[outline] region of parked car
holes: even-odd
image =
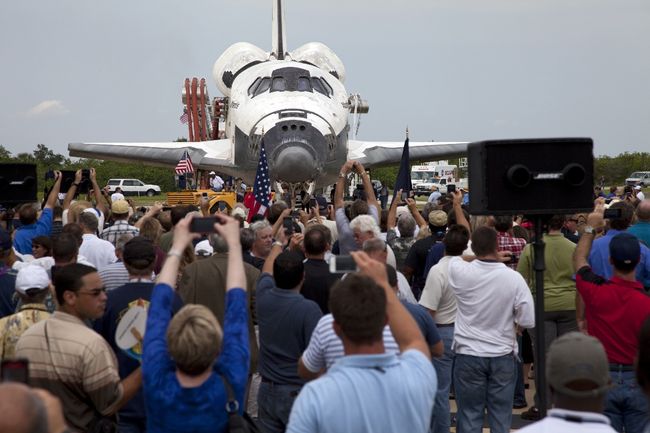
[[[146,184],[138,179],[108,179],[107,185],[110,193],[114,193],[118,187],[122,190],[122,194],[126,196],[152,196],[161,194],[161,189],[159,185]]]
[[[650,185],[650,171],[638,171],[633,173],[625,180],[625,184],[634,186],[639,185],[643,187]]]

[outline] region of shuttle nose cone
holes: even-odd
[[[299,144],[294,146],[286,147],[280,151],[275,159],[274,170],[278,178],[288,182],[299,182],[308,179],[313,178],[318,168],[313,154]]]

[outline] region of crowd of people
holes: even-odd
[[[86,198],[77,193],[81,170],[67,194],[60,194],[61,174],[56,171],[54,185],[42,204],[26,203],[3,215],[0,231],[0,358],[3,362],[0,390],[0,432],[151,432],[226,432],[240,422],[264,432],[393,432],[480,433],[486,423],[492,433],[510,432],[514,407],[530,407],[521,417],[532,421],[522,432],[599,431],[649,433],[650,362],[650,201],[634,193],[605,197],[596,191],[593,211],[585,215],[552,215],[544,221],[545,260],[543,329],[535,330],[534,226],[521,215],[470,216],[466,192],[432,193],[423,209],[400,190],[377,199],[370,177],[360,162],[348,161],[342,166],[331,201],[320,195],[305,199],[302,209],[278,198],[263,214],[252,215],[241,203],[211,216],[206,204],[137,208],[121,194],[111,196],[98,185],[94,169],[90,171],[91,191]],[[526,401],[523,354],[528,336],[533,341],[543,336],[546,361],[546,401]],[[343,195],[352,174],[362,181],[353,201]],[[213,216],[208,229],[193,230],[193,220]],[[224,187],[217,175],[210,174],[212,189]],[[606,209],[617,211],[614,218],[604,219]],[[541,420],[540,406],[551,409]],[[456,411],[452,414],[450,397],[455,399]]]

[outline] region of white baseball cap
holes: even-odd
[[[15,285],[15,290],[20,293],[26,295],[30,295],[34,293],[48,288],[50,281],[47,272],[41,266],[35,265],[28,265],[20,269],[17,275]]]

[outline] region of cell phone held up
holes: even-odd
[[[603,217],[605,219],[618,219],[622,217],[622,208],[618,208],[610,209],[612,208],[608,209],[605,209]]]
[[[283,229],[285,230],[285,234],[288,236],[293,234],[293,228],[294,230],[293,223],[293,218],[291,217],[284,217],[283,220]]]
[[[456,185],[454,184],[451,184],[447,185],[447,192],[450,193],[454,193],[456,190]]]
[[[196,233],[214,233],[214,224],[219,222],[216,217],[196,217],[191,220],[190,226],[190,231]]]
[[[16,382],[28,384],[29,380],[29,363],[27,359],[10,359],[6,360],[3,360],[0,367],[1,382]]]
[[[330,269],[330,273],[344,273],[353,272],[357,271],[357,267],[356,263],[352,257],[348,255],[343,255],[339,256],[332,256],[329,263]]]

